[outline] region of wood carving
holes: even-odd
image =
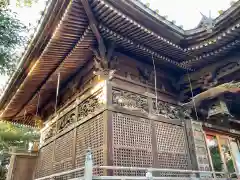
[[[144,83],[149,82],[153,82],[154,72],[155,71],[150,71],[149,69],[140,67],[137,67],[139,73],[140,79],[140,81],[144,81]]]
[[[59,132],[60,132],[66,128],[74,122],[75,116],[75,110],[74,110],[72,111],[71,111],[64,116],[63,118],[59,119],[59,123],[58,121],[59,124],[57,130]]]
[[[118,62],[118,61],[116,56],[113,56],[114,45],[112,44],[111,44],[107,51],[108,52],[103,53],[99,53],[101,52],[96,49],[92,48],[90,48],[92,51],[94,55],[94,62],[95,72],[94,70],[95,75],[97,75],[102,76],[105,80],[105,78],[110,79],[116,71],[117,70]]]
[[[112,101],[113,105],[117,105],[119,106],[127,109],[133,111],[146,112],[144,113],[148,112],[148,105],[147,98],[138,94],[127,91],[122,90],[118,90],[114,89],[112,92]]]
[[[216,98],[217,97],[226,93],[236,93],[240,92],[240,82],[234,83],[236,82],[228,82],[230,83],[225,83],[207,90],[199,94],[194,97],[193,97],[191,101],[182,105],[182,106],[187,107],[193,107],[195,101],[195,106],[198,107],[199,107],[202,101]],[[194,99],[194,103],[193,101]]]
[[[229,73],[230,71],[231,73],[234,69],[238,69],[240,65],[240,62],[231,62],[226,64],[222,66],[221,66],[216,69],[216,75],[219,79],[220,78],[225,75]]]
[[[99,109],[101,109],[103,106],[102,97],[103,99],[103,94],[102,92],[98,92],[100,93],[94,96],[90,97],[81,103],[78,107],[78,120],[80,120],[86,117],[91,114],[92,114]]]
[[[180,119],[179,112],[180,112],[180,108],[176,106],[163,101],[158,101],[157,103],[157,107],[156,104],[155,100],[153,100],[153,109],[152,113],[157,115],[161,115],[167,118],[172,119]]]
[[[206,89],[208,89],[215,86],[218,82],[215,76],[212,72],[208,72],[210,73],[207,73],[200,77],[199,81],[198,79],[198,83],[199,83],[201,88],[205,90]]]
[[[43,142],[44,141],[45,141],[52,137],[56,134],[56,123],[54,123],[51,125],[50,126],[46,131],[47,132],[44,132]]]

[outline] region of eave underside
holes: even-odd
[[[94,34],[90,28],[88,18],[82,5],[80,0],[74,0],[70,2],[67,0],[62,2],[61,7],[66,10],[58,14],[54,12],[57,16],[59,22],[52,35],[41,54],[34,60],[32,58],[32,66],[25,73],[27,75],[20,84],[19,88],[15,91],[12,97],[8,96],[8,101],[4,103],[4,109],[2,117],[16,122],[33,125],[32,117],[36,113],[36,109],[44,106],[56,91],[58,74],[61,73],[61,83],[65,83],[75,73],[83,68],[85,63],[93,57],[92,51],[88,47],[96,46],[97,42]],[[101,0],[90,0],[91,8],[98,22],[98,28],[104,40],[116,42],[118,51],[127,52],[150,62],[154,59],[158,65],[164,66],[183,75],[186,71],[193,72],[195,68],[199,68],[209,63],[210,60],[214,61],[221,56],[224,56],[239,45],[238,37],[240,24],[235,24],[229,32],[219,38],[214,36],[217,40],[213,43],[193,45],[188,48],[181,47],[180,41],[175,43],[152,29],[146,27],[144,23],[139,22],[139,20],[125,14],[120,11],[118,6],[125,5],[123,0],[116,4],[110,4],[109,1]],[[40,95],[41,101],[37,102]]]

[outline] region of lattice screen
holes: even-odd
[[[73,164],[72,160],[73,148],[73,131],[71,131],[66,134],[58,138],[55,143],[55,153],[53,165],[53,173],[63,172],[68,170],[72,169],[72,164]],[[62,177],[61,180],[63,179],[67,179],[67,177]]]
[[[157,158],[157,166],[161,168],[188,169],[188,158],[185,132],[183,127],[166,123],[154,121],[155,132],[153,132],[156,136],[156,148],[158,155],[157,157],[153,157],[152,150],[153,138],[152,140],[152,130],[151,120],[141,118],[133,116],[117,113],[113,113],[112,121],[113,129],[113,165],[117,166],[140,167],[153,167],[153,158]],[[143,176],[147,172],[141,171],[121,171],[119,170],[114,172],[115,175],[138,175]],[[168,173],[169,176],[184,176],[187,174],[172,173]],[[159,174],[166,177],[166,173]]]
[[[51,143],[42,148],[39,154],[37,165],[35,176],[38,178],[38,177],[42,177],[47,176],[51,174],[52,174],[53,170],[53,165],[52,167],[53,159],[53,143]]]
[[[186,144],[186,138],[184,132],[184,128],[180,126],[165,123],[161,122],[155,122],[156,136],[157,141],[158,159],[158,163],[159,167],[164,168],[186,169],[187,169],[188,165],[188,158]]]
[[[150,121],[145,119],[121,114],[117,113],[113,113],[112,125],[113,125],[113,166],[142,167],[151,167],[153,160],[152,152],[151,133],[151,126]],[[146,173],[142,171],[127,171],[119,170],[114,172],[115,175],[143,175]]]
[[[103,165],[103,118],[102,114],[94,118],[77,127],[77,133],[76,152],[76,167],[80,167],[84,166],[85,161],[86,151],[89,148],[91,148],[94,162],[93,161],[94,165]],[[102,175],[102,170],[98,170],[93,173],[95,174]]]

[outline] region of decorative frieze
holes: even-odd
[[[148,111],[148,104],[147,97],[143,96],[142,95],[131,92],[118,89],[113,89],[112,92],[112,101],[113,105],[117,105],[121,107],[125,108],[132,111],[137,111],[147,113]]]
[[[152,109],[152,113],[155,115],[161,115],[167,118],[172,119],[180,119],[181,116],[180,111],[182,111],[180,107],[176,105],[171,104],[167,102],[157,100],[157,106],[156,103],[155,99],[153,99]]]
[[[80,120],[95,112],[98,109],[102,107],[103,107],[105,100],[106,97],[104,97],[104,94],[101,90],[98,94],[90,97],[81,103],[79,104],[78,109],[78,120]]]
[[[52,124],[44,131],[43,138],[43,140],[44,142],[52,137],[56,134],[56,122]]]
[[[74,122],[75,116],[75,109],[73,109],[73,110],[69,112],[58,120],[57,131],[58,132],[62,131],[63,130],[69,126]]]

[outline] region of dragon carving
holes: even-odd
[[[202,101],[207,100],[213,99],[226,93],[239,93],[240,91],[240,82],[232,82],[234,81],[226,83],[225,83],[209,89],[193,97],[191,101],[187,103],[182,104],[183,107],[187,107],[192,108],[195,102],[195,106],[198,107],[199,107]],[[193,101],[194,99],[194,103]]]

